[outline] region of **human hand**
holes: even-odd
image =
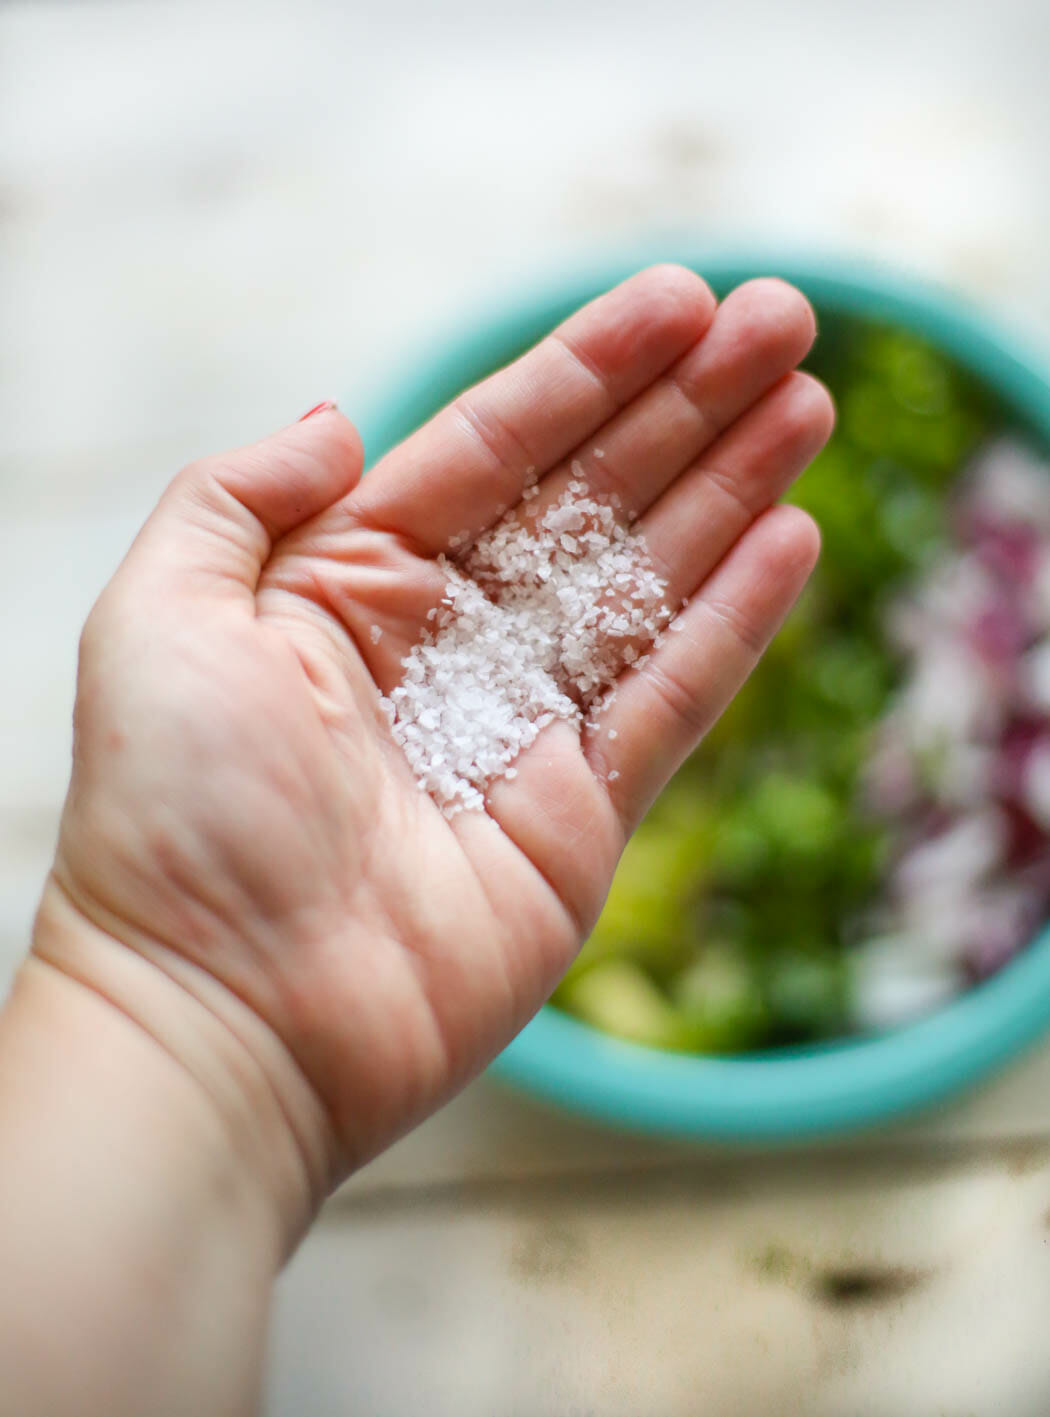
[[[811,343],[815,325],[804,299],[778,281],[750,282],[719,306],[696,275],[667,266],[646,271],[578,313],[540,346],[456,401],[359,481],[362,452],[350,423],[328,408],[252,447],[192,464],[174,481],[88,620],[80,654],[73,777],[33,950],[140,1020],[222,1100],[232,1076],[275,1096],[310,1191],[308,1204],[468,1080],[543,1003],[597,916],[624,841],[662,785],[735,693],[802,587],[818,553],[817,530],[798,508],[771,506],[829,436],[831,401],[816,381],[792,371]],[[519,501],[529,465],[553,488],[576,457],[596,490],[616,490],[632,509],[674,602],[689,599],[680,624],[641,670],[626,670],[598,736],[556,721],[489,792],[485,810],[446,818],[418,787],[379,707],[446,585],[435,559],[464,528],[476,535]],[[184,1007],[208,1022],[208,1042],[170,1017]]]

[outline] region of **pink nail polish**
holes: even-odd
[[[334,401],[328,400],[324,400],[313,407],[303,414],[298,421],[304,421],[313,415],[326,410],[335,409],[337,405]]]

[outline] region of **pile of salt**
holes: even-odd
[[[454,562],[438,558],[448,577],[442,604],[403,664],[403,678],[383,706],[419,784],[450,817],[460,810],[483,808],[485,789],[495,778],[516,773],[511,764],[556,718],[580,726],[625,665],[635,663],[670,621],[666,584],[653,568],[642,538],[619,523],[614,505],[590,495],[578,476],[540,517],[509,513]]]

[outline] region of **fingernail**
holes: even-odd
[[[298,421],[304,421],[308,418],[322,411],[333,409],[337,407],[336,402],[329,400],[324,400],[313,407],[303,414]]]

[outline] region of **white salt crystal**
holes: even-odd
[[[596,447],[593,450],[593,454],[594,458],[600,460],[604,458],[605,454],[603,449]]]
[[[381,638],[383,632],[380,626],[374,624],[370,627],[369,634],[370,639],[373,644],[377,644]]]
[[[619,770],[612,769],[607,776],[607,781],[610,782],[616,781],[620,776]]]
[[[578,730],[616,696],[612,685],[625,664],[638,659],[637,641],[649,645],[667,624],[666,585],[654,571],[641,537],[620,525],[610,504],[588,496],[581,463],[572,463],[573,478],[559,500],[529,523],[509,513],[472,545],[459,567],[440,555],[436,562],[447,577],[442,612],[428,611],[425,634],[402,663],[402,680],[383,704],[417,780],[449,817],[461,810],[483,810],[485,789],[496,777],[517,775],[508,765],[556,719],[569,722]]]

